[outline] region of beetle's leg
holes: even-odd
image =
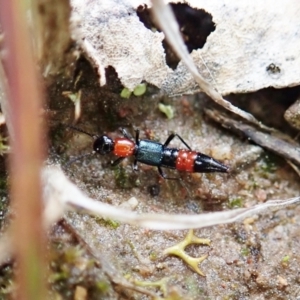
[[[161,168],[161,167],[158,166],[158,171],[161,177],[162,177],[167,180],[181,180],[181,178],[177,177],[167,177],[166,175]]]
[[[125,138],[132,139],[132,136],[123,128],[119,128],[119,129]]]
[[[138,149],[139,143],[139,132],[141,132],[137,129],[138,130],[135,130],[136,135],[135,138],[136,148],[135,153],[137,149]],[[133,165],[133,170],[136,171],[138,170],[137,161],[137,159],[135,159]]]
[[[136,133],[135,139],[136,145],[139,145],[139,135],[140,131],[138,129],[135,131]]]
[[[117,158],[114,162],[111,163],[112,166],[115,166],[121,163],[125,158],[126,157],[121,157]]]
[[[178,137],[181,142],[191,151],[192,151],[192,150],[188,144],[183,140],[183,138],[177,134],[175,133],[173,133],[170,135],[169,136],[165,142],[163,146],[166,147],[167,147],[170,142],[176,137]]]
[[[95,139],[98,137],[98,136],[87,132],[75,126],[71,125],[65,125],[66,127],[71,129],[85,134]]]
[[[133,170],[136,171],[138,170],[137,161],[135,158],[133,165]]]
[[[66,163],[65,167],[68,167],[76,161],[88,156],[95,154],[94,150],[93,152],[84,154],[82,155],[80,155],[71,159]]]

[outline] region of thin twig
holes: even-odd
[[[251,125],[238,121],[228,117],[224,114],[215,110],[205,108],[205,114],[215,121],[219,123],[224,127],[229,129],[235,132],[241,133],[249,139],[266,149],[300,166],[300,148],[298,144],[287,136],[283,134],[279,135],[279,136],[264,132]]]
[[[137,214],[131,211],[126,210],[98,201],[96,201],[88,197],[74,184],[67,178],[59,168],[54,167],[50,167],[43,171],[43,180],[47,187],[47,192],[44,196],[48,207],[53,202],[60,203],[59,208],[59,212],[62,208],[65,210],[73,210],[112,219],[120,222],[142,227],[158,230],[171,230],[197,228],[202,228],[215,225],[235,222],[240,221],[247,217],[261,212],[275,209],[279,209],[284,206],[295,204],[300,202],[300,197],[297,197],[284,200],[273,200],[247,208],[241,208],[232,210],[194,215],[181,215],[159,214]]]

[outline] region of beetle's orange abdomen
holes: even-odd
[[[179,150],[178,155],[176,161],[176,169],[180,171],[193,172],[194,172],[194,163],[197,156],[197,152],[188,150]]]
[[[113,150],[114,155],[121,157],[127,157],[133,155],[135,150],[135,144],[133,141],[126,138],[116,138],[114,141],[114,152]]]

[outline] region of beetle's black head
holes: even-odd
[[[111,153],[114,149],[114,143],[112,139],[105,135],[99,137],[97,137],[94,142],[93,146],[93,150],[97,153],[103,155]]]

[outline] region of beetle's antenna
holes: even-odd
[[[88,156],[92,155],[96,153],[94,150],[93,152],[80,155],[73,158],[69,160],[65,166],[66,167],[70,166],[70,165],[76,161]]]
[[[85,134],[93,138],[93,139],[97,138],[97,136],[89,133],[83,130],[72,125],[67,125],[65,126],[74,130]]]

